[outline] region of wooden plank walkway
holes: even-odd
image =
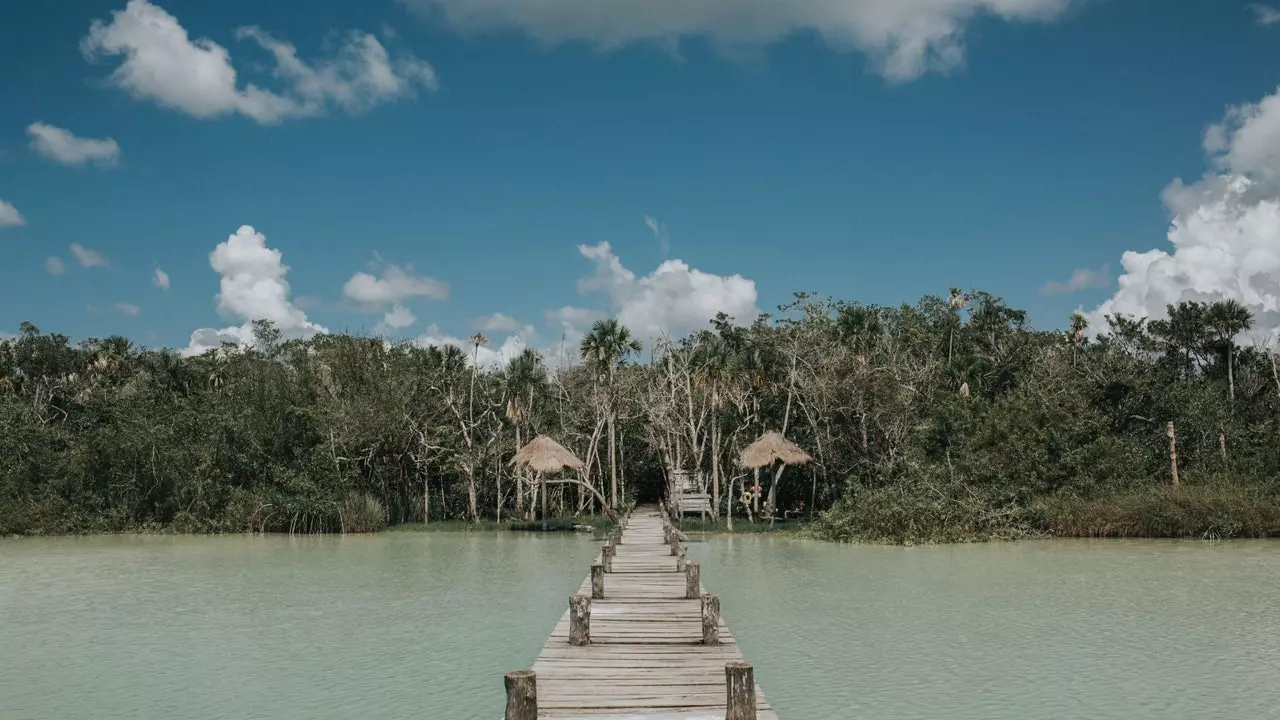
[[[589,646],[570,645],[570,611],[566,612],[552,632],[533,668],[536,675],[538,719],[598,717],[676,720],[724,719],[726,711],[726,663],[743,661],[742,654],[722,618],[719,624],[720,645],[703,645],[702,599],[686,599],[686,579],[664,538],[664,521],[657,507],[643,507],[632,513],[617,545],[611,573],[604,574],[604,598],[591,601]],[[757,685],[756,692],[758,720],[778,720]],[[592,596],[590,574],[577,593]]]

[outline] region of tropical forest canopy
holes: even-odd
[[[660,486],[665,466],[685,469],[713,495],[713,515],[732,511],[743,521],[742,491],[757,480],[736,463],[740,450],[766,430],[779,430],[813,457],[811,464],[761,472],[762,508],[819,513],[807,531],[835,539],[950,540],[1035,534],[1227,536],[1280,534],[1280,378],[1272,352],[1238,344],[1253,320],[1237,303],[1181,303],[1156,322],[1115,316],[1092,336],[1077,315],[1068,331],[1035,331],[1022,312],[985,292],[953,293],[896,308],[806,297],[743,325],[720,315],[704,331],[644,347],[616,320],[601,321],[582,341],[579,362],[552,369],[531,349],[497,367],[475,367],[473,347],[426,347],[342,334],[284,341],[268,322],[258,323],[256,343],[188,358],[116,337],[79,342],[24,324],[20,335],[0,345],[0,533],[56,533],[159,529],[202,532],[358,530],[447,518],[471,521],[533,517],[541,486],[509,463],[518,445],[545,432],[587,464],[546,487],[554,514],[596,513]]]

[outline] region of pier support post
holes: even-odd
[[[712,646],[719,645],[719,616],[720,604],[718,596],[713,594],[702,594],[702,644]]]
[[[700,567],[698,563],[687,562],[685,566],[686,584],[686,599],[698,599],[701,595],[700,572]]]
[[[505,683],[507,702],[504,720],[537,720],[538,708],[537,704],[536,675],[533,670],[524,670],[505,674]]]
[[[686,572],[686,564],[687,560],[686,555],[686,549],[682,548],[677,556],[677,572]]]
[[[752,664],[737,662],[726,663],[726,681],[727,703],[726,720],[757,720],[755,687]]]
[[[574,646],[585,646],[590,644],[590,631],[591,597],[584,595],[575,595],[570,598],[570,614],[569,643]]]
[[[670,551],[672,556],[675,556],[679,555],[680,549],[680,544],[678,539],[673,536],[669,541]]]
[[[615,551],[616,551],[614,547],[610,545],[606,545],[602,550],[602,564],[605,573],[612,573],[613,571],[612,563]]]
[[[604,567],[602,563],[596,563],[591,566],[591,573],[592,599],[604,599]]]

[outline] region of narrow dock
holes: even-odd
[[[706,594],[700,583],[700,566],[685,561],[685,549],[658,506],[637,508],[612,535],[538,657],[532,670],[507,675],[507,720],[522,720],[590,717],[677,720],[733,720],[777,720],[719,612],[719,597]]]

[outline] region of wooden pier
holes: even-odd
[[[703,592],[698,564],[686,562],[682,539],[659,507],[645,506],[626,517],[611,536],[538,657],[532,670],[508,674],[506,720],[582,718],[689,720],[776,720],[726,624],[719,616],[719,597]]]

